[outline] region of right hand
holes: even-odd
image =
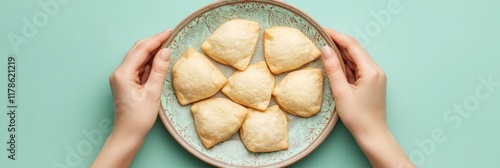
[[[331,29],[325,28],[326,33],[337,43],[340,54],[342,54],[345,64],[345,74],[338,55],[328,46],[322,48],[323,62],[331,84],[331,88],[336,105],[336,110],[343,122],[352,134],[363,134],[371,132],[370,130],[377,129],[387,129],[386,114],[386,77],[384,72],[371,58],[365,49],[359,43],[356,39]]]
[[[386,119],[386,86],[387,80],[384,72],[371,58],[365,49],[354,38],[330,29],[324,28],[327,33],[339,46],[339,54],[342,54],[346,68],[342,70],[342,63],[339,58],[340,56],[329,47],[322,47],[322,53],[323,63],[331,84],[331,88],[336,105],[336,110],[345,125],[353,135],[358,144],[365,154],[373,167],[415,167],[407,156],[394,137],[388,127]]]

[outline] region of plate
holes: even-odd
[[[304,118],[288,115],[289,121],[289,149],[280,151],[267,153],[253,153],[248,151],[240,140],[239,133],[234,134],[230,139],[211,148],[207,149],[203,146],[196,132],[193,118],[190,109],[190,105],[183,106],[179,104],[172,86],[172,66],[190,46],[203,53],[200,47],[203,41],[215,31],[221,24],[233,19],[243,19],[257,21],[261,25],[260,38],[255,53],[250,64],[264,60],[262,38],[264,29],[274,26],[284,26],[297,28],[313,41],[318,48],[329,45],[338,53],[336,46],[316,22],[310,17],[296,8],[283,2],[264,0],[231,0],[227,1],[219,1],[208,5],[193,13],[180,23],[173,31],[171,38],[163,46],[172,50],[170,70],[163,87],[161,99],[160,117],[167,129],[177,142],[192,154],[202,160],[217,167],[283,167],[291,164],[306,156],[321,144],[331,131],[339,117],[334,110],[335,104],[333,100],[328,80],[325,73],[323,100],[320,112],[315,116],[308,118]],[[214,62],[227,78],[234,72],[234,68]],[[302,67],[311,67],[324,69],[320,58]],[[286,73],[275,77],[278,83]],[[226,97],[220,91],[213,97]],[[271,106],[276,103],[272,99]]]

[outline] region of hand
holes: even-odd
[[[359,133],[363,134],[373,129],[387,129],[386,114],[386,76],[384,72],[371,58],[365,49],[360,45],[356,39],[330,29],[324,29],[327,33],[338,45],[340,54],[342,55],[345,63],[345,74],[343,70],[337,54],[329,46],[322,49],[324,65],[331,82],[331,87],[336,105],[336,110],[343,122],[350,131],[354,133]]]
[[[414,167],[389,130],[386,119],[386,76],[384,72],[371,58],[368,53],[359,43],[356,39],[333,30],[325,28],[326,33],[338,44],[339,53],[334,52],[332,48],[326,46],[322,48],[322,53],[323,63],[331,84],[331,88],[336,105],[336,110],[343,122],[353,135],[373,167]],[[344,72],[338,54],[342,55],[344,60],[345,70]]]
[[[163,84],[167,73],[170,60],[170,51],[168,48],[160,49],[161,45],[167,40],[171,33],[170,29],[153,36],[137,42],[126,55],[122,63],[113,73],[110,77],[110,83],[114,99],[115,111],[115,118],[113,134],[119,134],[129,136],[134,136],[140,138],[145,136],[152,127],[158,115],[160,103],[160,97]]]
[[[170,60],[170,50],[167,48],[161,48],[162,44],[168,39],[171,33],[170,28],[156,35],[143,40],[138,41],[126,55],[122,63],[112,74],[109,79],[114,99],[115,113],[114,127],[112,132],[106,141],[101,151],[92,165],[92,167],[128,167],[142,145],[145,137],[152,127],[158,115],[160,104],[160,97],[164,80],[167,73]]]

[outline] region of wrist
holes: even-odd
[[[368,124],[364,125],[359,125],[356,127],[348,127],[348,128],[355,138],[361,140],[378,138],[383,137],[392,136],[392,134],[386,124]]]
[[[133,136],[126,136],[126,134],[122,134],[114,130],[109,136],[106,141],[101,151],[94,162],[91,167],[128,167],[131,163],[136,154],[139,150],[144,142],[144,138],[137,137]]]
[[[119,145],[128,148],[134,148],[142,146],[143,143],[145,138],[145,135],[133,134],[129,134],[113,130],[108,139],[112,142],[116,144],[121,144]]]
[[[353,120],[343,121],[344,124],[355,138],[358,140],[367,139],[371,139],[377,137],[381,135],[387,136],[390,132],[390,131],[387,124],[384,120],[379,120],[371,118],[359,118],[361,119]]]
[[[366,155],[373,167],[401,167],[402,165],[406,165],[403,167],[414,167],[411,163],[405,153],[401,148],[391,132],[387,126],[381,126],[379,127],[375,127],[363,133],[363,134],[359,133],[355,135],[353,134],[355,139],[363,152]]]
[[[363,147],[367,147],[378,146],[386,143],[391,141],[392,138],[393,140],[393,136],[391,132],[387,126],[375,126],[373,127],[355,131],[355,133],[353,133],[353,135],[358,144]]]
[[[131,142],[143,142],[148,133],[150,129],[143,128],[137,125],[132,125],[125,123],[118,123],[120,124],[115,123],[112,131],[110,135],[110,137],[112,136],[116,139],[127,139]]]

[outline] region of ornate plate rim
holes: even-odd
[[[293,6],[282,1],[266,0],[226,0],[224,1],[220,1],[209,4],[195,11],[179,23],[172,31],[171,37],[176,37],[178,33],[192,21],[199,16],[205,13],[220,7],[240,3],[247,3],[252,2],[268,4],[280,7],[289,11],[304,19],[306,21],[317,30],[320,36],[324,38],[328,46],[332,47],[335,52],[340,55],[335,44],[328,35],[324,32],[322,28],[312,17]],[[195,149],[181,137],[177,131],[173,126],[169,118],[167,117],[163,108],[163,102],[160,102],[160,107],[159,116],[167,130],[177,142],[191,154],[209,164],[220,167],[241,167],[238,165],[234,165],[214,159]],[[313,151],[323,142],[333,129],[339,117],[336,111],[334,110],[331,117],[326,126],[312,142],[303,150],[285,160],[271,164],[258,166],[260,167],[264,166],[269,167],[286,167],[296,162],[310,154]],[[164,48],[172,43],[174,38],[170,38],[163,46]],[[343,62],[341,56],[339,61]],[[341,68],[345,69],[343,63]],[[251,166],[242,166],[245,167],[253,167]]]

